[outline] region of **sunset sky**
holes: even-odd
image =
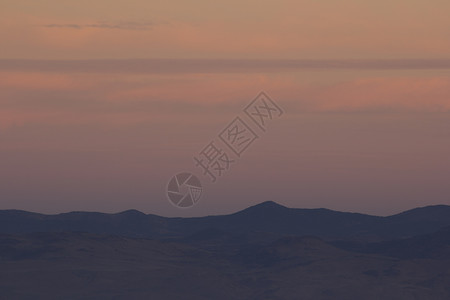
[[[450,32],[450,1],[396,0],[288,1],[242,0],[238,1],[50,0],[0,0],[0,209],[20,209],[45,213],[59,213],[73,210],[115,212],[131,209],[167,216],[195,216],[230,213],[269,199],[290,207],[313,208],[322,207],[339,210],[386,215],[419,206],[450,203]],[[194,164],[193,157],[222,131],[260,91],[265,91],[285,112],[245,153],[218,182],[212,184]],[[200,202],[189,210],[180,210],[171,205],[165,196],[167,181],[182,170],[199,175],[205,189]]]

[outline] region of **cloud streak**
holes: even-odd
[[[132,30],[150,30],[154,26],[154,22],[117,22],[113,23],[107,22],[97,22],[99,23],[83,24],[49,24],[43,25],[43,27],[50,28],[56,28],[79,29],[92,28],[105,29],[109,29]]]
[[[450,69],[450,59],[418,59],[364,60],[280,60],[270,59],[262,60],[240,59],[103,59],[81,60],[36,60],[14,59],[0,59],[0,70],[5,71],[48,72],[74,72],[97,73],[136,73],[149,74],[172,73],[249,73],[276,72],[304,70],[370,70],[415,70]]]

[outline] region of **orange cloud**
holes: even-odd
[[[29,123],[62,124],[103,124],[107,126],[122,126],[144,122],[164,122],[194,115],[205,121],[220,115],[236,113],[261,90],[265,90],[290,113],[309,112],[450,112],[450,78],[442,76],[419,77],[393,76],[378,77],[372,76],[360,77],[355,69],[346,80],[340,78],[341,72],[295,72],[190,74],[186,73],[163,74],[95,73],[48,72],[44,73],[20,71],[0,72],[0,107],[1,125],[3,129],[13,126],[22,126]]]

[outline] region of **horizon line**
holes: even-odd
[[[154,216],[164,218],[179,218],[188,219],[209,217],[220,216],[227,216],[231,215],[253,208],[266,204],[274,204],[283,208],[289,209],[310,210],[325,210],[342,213],[359,214],[368,216],[379,217],[385,218],[397,215],[411,211],[417,209],[421,209],[431,207],[437,207],[441,206],[450,207],[450,205],[444,204],[435,204],[415,207],[392,214],[384,216],[370,214],[358,212],[344,211],[326,208],[324,207],[310,208],[288,207],[284,205],[278,203],[274,201],[265,201],[258,203],[236,211],[226,214],[205,215],[201,216],[175,217],[169,217],[155,214],[151,213],[145,213],[137,209],[129,209],[121,211],[111,213],[98,211],[77,211],[79,210],[56,213],[43,213],[34,211],[30,211],[21,209],[0,209],[0,212],[11,211],[23,212],[28,213],[49,216],[54,216],[73,213],[96,213],[110,215],[115,215],[120,214],[131,211],[135,211],[148,216]]]

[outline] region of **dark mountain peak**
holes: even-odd
[[[279,220],[284,219],[287,215],[291,215],[294,209],[288,208],[277,203],[272,201],[267,201],[247,208],[243,210],[228,216],[233,218],[237,218],[240,220],[237,222],[243,222],[247,224],[244,226],[252,226],[259,223],[263,221],[268,227],[269,225],[268,220],[270,219],[275,223]]]
[[[21,210],[14,209],[10,209],[8,210],[0,210],[0,215],[3,216],[8,216],[6,215],[13,216],[39,216],[42,214],[38,213]]]
[[[129,209],[131,210],[122,211],[124,212],[117,213],[117,215],[121,215],[134,216],[146,216],[146,214],[142,212],[135,209]]]
[[[57,217],[85,217],[89,216],[90,217],[107,216],[109,215],[108,213],[89,211],[73,211],[71,212],[66,212],[54,215],[45,215],[52,217],[52,216]]]
[[[389,217],[392,218],[424,218],[424,217],[428,219],[439,218],[447,218],[450,213],[450,206],[446,205],[430,205],[432,206],[428,206],[420,207],[405,211],[401,213],[391,216]]]
[[[244,210],[245,211],[257,211],[265,210],[263,211],[281,210],[285,210],[290,209],[273,201],[266,201],[250,207]]]

